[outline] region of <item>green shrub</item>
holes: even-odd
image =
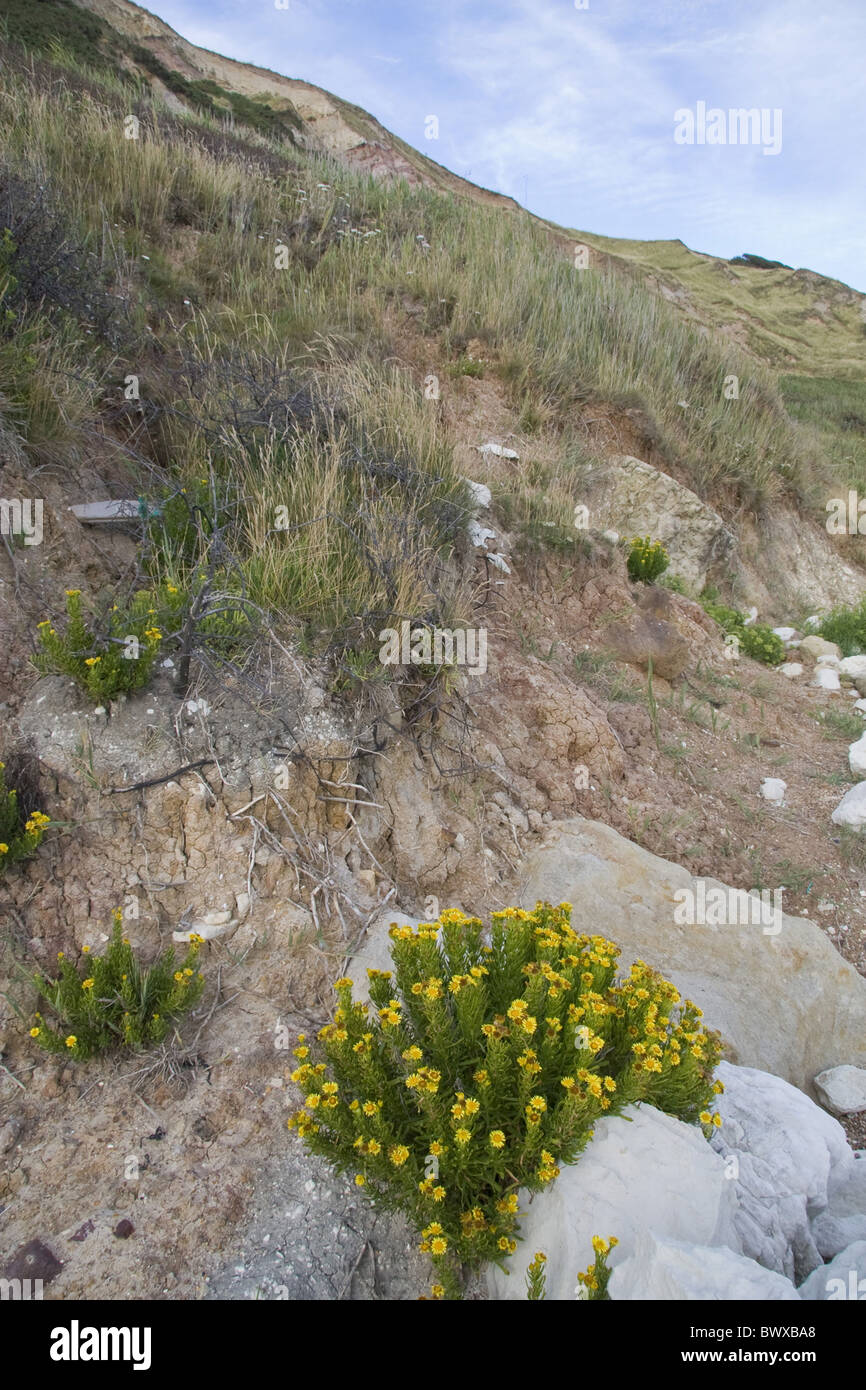
[[[7,788],[5,782],[5,764],[0,761],[0,877],[2,877],[8,865],[32,855],[40,844],[46,827],[50,824],[50,817],[36,810],[25,818],[20,809],[16,790]]]
[[[786,651],[783,641],[765,624],[745,625],[745,615],[737,610],[709,600],[705,591],[699,599],[708,615],[716,621],[726,634],[733,634],[738,640],[740,647],[745,654],[753,659],[769,665],[777,665],[785,659]]]
[[[639,581],[650,585],[668,568],[669,557],[661,542],[654,542],[648,537],[633,539],[627,561],[628,576],[635,582]]]
[[[115,911],[112,937],[103,956],[91,956],[87,947],[82,948],[83,960],[78,968],[58,953],[60,976],[56,981],[40,971],[33,976],[35,984],[55,1015],[53,1027],[38,1012],[30,1034],[46,1051],[84,1060],[115,1046],[137,1051],[164,1039],[173,1021],[190,1009],[200,998],[204,984],[201,972],[195,969],[202,938],[192,935],[186,957],[176,966],[173,947],[163,951],[149,968],[144,968],[123,933],[120,909]]]
[[[866,650],[866,598],[856,605],[851,607],[842,606],[833,610],[824,618],[818,631],[825,640],[837,643],[844,657],[861,654]]]
[[[38,624],[41,651],[36,658],[40,671],[70,675],[96,704],[101,703],[124,693],[140,689],[147,683],[162,637],[149,593],[141,591],[126,610],[113,607],[102,630],[98,632],[88,626],[82,614],[80,590],[67,590],[67,625],[64,633],[59,633],[48,619]]]
[[[570,906],[539,903],[532,912],[511,908],[493,914],[489,935],[480,920],[449,909],[436,922],[391,929],[393,972],[369,971],[371,1005],[353,1002],[351,980],[336,981],[339,1006],[312,1049],[301,1034],[293,1079],[305,1091],[305,1106],[289,1119],[311,1150],[350,1174],[378,1205],[402,1211],[415,1227],[449,1297],[458,1295],[461,1265],[503,1260],[516,1249],[519,1188],[540,1192],[559,1174],[559,1164],[574,1162],[592,1136],[594,1120],[640,1099],[689,1122],[719,1123],[708,1111],[720,1041],[702,1029],[696,1007],[641,961],[624,982],[616,983],[618,948],[600,936],[577,935],[570,926]]]

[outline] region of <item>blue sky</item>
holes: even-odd
[[[365,108],[398,135],[456,173],[515,197],[534,212],[570,227],[615,237],[679,238],[695,249],[727,257],[748,251],[822,272],[866,291],[866,184],[863,146],[866,139],[866,4],[861,0],[591,0],[580,10],[573,0],[291,0],[279,11],[273,0],[151,0],[150,7],[192,43],[317,84]],[[708,108],[781,110],[781,150],[765,155],[761,143],[675,143],[675,111],[696,110],[700,101]],[[425,138],[425,119],[438,117],[439,139]]]

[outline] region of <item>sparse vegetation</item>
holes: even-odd
[[[4,875],[10,865],[34,854],[42,840],[45,830],[50,824],[50,817],[37,810],[26,813],[21,808],[17,789],[7,788],[5,778],[5,764],[0,761],[0,879]]]
[[[122,914],[119,909],[115,912],[111,939],[103,955],[95,955],[85,946],[76,966],[61,951],[58,955],[59,977],[55,979],[40,971],[33,976],[34,983],[51,1012],[50,1020],[37,1013],[29,1035],[48,1052],[83,1061],[116,1046],[136,1051],[164,1040],[175,1020],[191,1009],[200,997],[205,983],[197,964],[202,938],[192,936],[186,956],[177,964],[173,947],[166,950],[147,968],[123,934]]]

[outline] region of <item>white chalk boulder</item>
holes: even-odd
[[[732,1300],[799,1301],[799,1294],[789,1279],[726,1247],[709,1247],[661,1238],[650,1232],[642,1232],[637,1242],[634,1255],[614,1268],[607,1288],[611,1301],[728,1301]]]
[[[851,828],[860,831],[866,823],[866,781],[861,781],[851,788],[845,794],[831,815],[831,819],[834,824]]]
[[[815,1079],[815,1087],[822,1104],[834,1114],[850,1114],[866,1111],[866,1068],[850,1065],[841,1065],[821,1072]]]
[[[838,1254],[831,1262],[815,1270],[798,1289],[801,1299],[815,1301],[866,1301],[866,1241],[857,1241]]]
[[[520,1200],[520,1232],[522,1239],[508,1263],[508,1274],[491,1265],[486,1273],[491,1298],[524,1301],[526,1267],[538,1249],[547,1254],[547,1297],[554,1300],[574,1300],[578,1273],[593,1261],[592,1236],[616,1236],[619,1242],[608,1259],[609,1269],[636,1253],[638,1237],[647,1230],[662,1238],[714,1245],[736,1241],[732,1223],[736,1201],[733,1183],[725,1179],[725,1161],[708,1145],[701,1130],[643,1104],[628,1106],[621,1116],[600,1119],[595,1126],[595,1136],[576,1164],[566,1166],[548,1190],[529,1199],[523,1191]]]
[[[769,1073],[721,1062],[716,1073],[725,1088],[715,1103],[723,1124],[710,1143],[725,1158],[738,1201],[733,1220],[740,1250],[748,1257],[791,1278],[801,1278],[820,1263],[821,1256],[810,1228],[811,1216],[828,1206],[831,1183],[846,1182],[856,1163],[842,1126],[795,1086]]]

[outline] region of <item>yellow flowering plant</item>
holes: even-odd
[[[83,616],[80,590],[66,590],[66,627],[61,633],[48,618],[38,624],[39,651],[35,659],[41,672],[70,675],[96,704],[110,700],[119,694],[139,690],[147,683],[163,637],[152,595],[147,591],[140,591],[127,606],[113,605],[103,619],[89,621]]]
[[[634,582],[640,581],[646,584],[651,584],[668,568],[669,556],[661,542],[652,540],[647,537],[633,539],[627,560],[627,573]]]
[[[51,1024],[38,1012],[29,1034],[46,1051],[85,1060],[110,1048],[121,1047],[136,1051],[163,1040],[174,1021],[189,1010],[200,999],[205,980],[197,966],[202,937],[193,936],[184,958],[178,965],[173,948],[163,951],[149,967],[144,967],[123,932],[121,909],[114,912],[112,935],[103,955],[96,955],[83,947],[80,966],[73,965],[61,951],[58,955],[58,978],[52,978],[41,971],[34,973],[34,983],[54,1016]]]
[[[293,1077],[306,1102],[289,1120],[311,1150],[353,1176],[376,1204],[402,1211],[421,1234],[421,1250],[431,1255],[440,1282],[452,1297],[460,1285],[461,1266],[504,1260],[516,1249],[519,1191],[539,1192],[558,1176],[561,1164],[574,1162],[592,1136],[594,1120],[642,1100],[692,1123],[709,1111],[720,1041],[700,1025],[700,1011],[643,962],[635,963],[625,980],[617,980],[618,947],[603,937],[576,933],[570,925],[571,905],[538,903],[533,911],[510,908],[493,914],[488,932],[479,919],[448,909],[434,922],[391,927],[393,971],[370,971],[370,1005],[353,1001],[351,980],[337,980],[338,1008],[312,1047],[301,1037]]]
[[[39,811],[34,811],[27,815],[23,813],[19,804],[17,791],[5,785],[5,764],[0,761],[0,879],[11,864],[28,857],[34,853],[40,844],[46,828],[50,823],[50,817]]]

